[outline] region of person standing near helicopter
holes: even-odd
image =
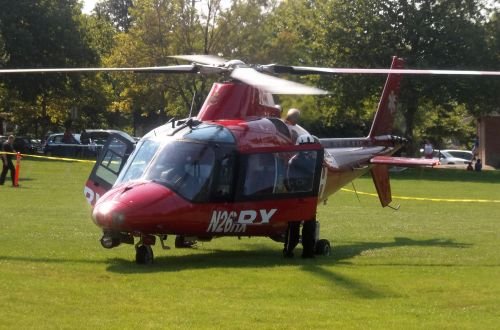
[[[1,154],[2,161],[3,167],[0,177],[0,185],[3,185],[5,181],[7,173],[10,169],[11,178],[13,187],[18,187],[15,183],[15,169],[14,165],[12,161],[12,154]],[[5,143],[3,143],[1,150],[7,153],[14,153],[15,151],[13,147],[14,140],[14,136],[10,135]]]
[[[433,158],[433,154],[434,150],[433,146],[429,140],[426,140],[424,146],[423,150],[424,152],[424,157],[427,159],[431,159]]]
[[[295,108],[290,108],[287,113],[286,120],[285,118],[286,123],[293,126],[297,124],[300,117],[300,110]]]
[[[296,142],[299,135],[298,131],[300,128],[297,124],[300,117],[300,110],[295,108],[290,108],[287,113],[286,117],[284,121],[289,126],[289,130],[291,135],[292,142]]]
[[[286,187],[291,192],[309,192],[313,187],[314,171],[316,164],[316,159],[311,151],[300,151],[290,159],[288,166]],[[314,258],[316,223],[316,219],[303,220],[302,231],[302,241],[303,249],[302,258]],[[285,235],[285,241],[283,253],[284,257],[293,257],[293,251],[298,243],[300,238],[299,234],[301,221],[290,221],[288,225],[287,231]],[[302,135],[297,140],[297,144],[314,143],[314,138],[309,135]]]

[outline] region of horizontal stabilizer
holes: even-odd
[[[439,161],[436,159],[412,158],[399,157],[383,156],[374,156],[370,161],[372,164],[387,165],[407,167],[415,167],[434,166],[439,164]]]

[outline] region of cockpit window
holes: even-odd
[[[184,138],[197,140],[204,141],[218,142],[227,143],[234,143],[235,139],[228,129],[227,129],[222,126],[202,124],[194,128],[184,135]]]
[[[158,149],[160,142],[153,140],[146,140],[136,147],[138,148],[134,154],[129,166],[125,170],[123,174],[117,181],[117,183],[129,181],[139,179],[143,174],[146,168]]]
[[[172,141],[164,146],[159,152],[148,169],[145,175],[145,179],[154,181],[167,187],[187,199],[193,201],[204,201],[208,200],[210,191],[210,177],[211,179],[215,160],[215,154],[213,148],[207,144]]]

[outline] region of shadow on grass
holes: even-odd
[[[23,177],[25,178],[19,178],[19,181],[22,182],[32,181],[36,181],[36,179],[31,178],[27,177]]]
[[[231,250],[205,249],[201,250],[193,249],[191,254],[182,255],[160,256],[155,258],[155,262],[152,266],[136,265],[132,260],[115,258],[109,260],[110,264],[107,270],[114,272],[127,274],[132,273],[175,272],[190,269],[225,268],[243,268],[270,267],[294,265],[306,267],[331,266],[337,263],[351,259],[361,254],[365,251],[370,250],[406,246],[412,246],[454,248],[468,248],[472,244],[457,243],[449,239],[413,240],[409,238],[396,237],[393,242],[362,242],[334,247],[330,257],[320,256],[312,260],[300,258],[300,247],[296,251],[297,256],[293,259],[283,259],[279,251],[266,246],[259,249],[247,250]]]
[[[36,263],[59,264],[108,264],[108,260],[93,260],[77,259],[59,258],[53,257],[55,258],[47,258],[49,257],[41,258],[32,257],[16,256],[0,256],[0,262],[5,261],[21,262]]]
[[[182,255],[159,256],[155,258],[155,264],[146,266],[135,264],[132,254],[130,259],[117,258],[104,260],[73,259],[52,257],[0,256],[0,261],[5,261],[67,264],[71,263],[82,264],[108,264],[107,271],[125,274],[164,272],[174,272],[193,269],[226,268],[254,268],[258,267],[299,266],[308,269],[315,269],[315,267],[330,266],[346,261],[362,254],[364,251],[396,247],[409,246],[454,248],[469,248],[473,244],[457,243],[450,239],[415,240],[403,237],[396,237],[393,242],[357,242],[353,244],[336,246],[332,250],[332,255],[328,257],[319,256],[314,259],[304,259],[300,258],[301,249],[298,247],[295,252],[297,256],[291,259],[283,259],[279,250],[271,249],[267,246],[252,245],[252,250],[191,249],[188,254]]]
[[[377,289],[372,284],[363,282],[349,277],[331,267],[352,258],[368,250],[407,246],[412,246],[454,248],[467,248],[471,244],[456,243],[452,240],[439,239],[421,240],[416,240],[396,237],[393,242],[370,242],[334,247],[332,257],[318,257],[314,259],[300,259],[300,249],[295,252],[299,256],[292,259],[283,259],[278,250],[264,246],[259,249],[232,251],[214,249],[210,250],[194,250],[188,255],[164,256],[157,257],[154,264],[149,266],[137,265],[133,261],[116,258],[109,261],[108,271],[123,274],[142,274],[162,272],[175,272],[194,269],[198,270],[218,268],[267,268],[287,266],[296,266],[300,269],[313,275],[320,279],[339,287],[345,288],[358,297],[366,299],[374,299],[397,296],[397,294],[388,292],[387,288]]]
[[[334,246],[332,250],[332,256],[334,260],[338,262],[351,259],[362,254],[364,251],[381,249],[386,248],[408,246],[437,247],[454,248],[468,248],[472,246],[472,244],[462,243],[457,243],[450,239],[440,239],[418,240],[402,237],[395,237],[393,242],[358,242],[348,245]]]
[[[317,264],[310,263],[302,266],[302,269],[310,273],[319,278],[349,290],[350,292],[358,297],[366,299],[376,299],[390,297],[395,297],[398,295],[390,292],[386,289],[383,290],[374,288],[373,285],[359,281],[334,271],[331,269],[326,269]]]
[[[149,266],[135,264],[132,258],[128,259],[117,258],[105,260],[94,260],[59,258],[40,258],[17,256],[0,256],[0,262],[3,261],[68,264],[108,264],[107,271],[122,274],[145,274],[161,272],[172,273],[184,270],[198,270],[219,268],[223,269],[238,268],[269,268],[287,266],[293,266],[336,286],[344,288],[360,298],[375,299],[397,296],[386,289],[377,289],[372,284],[363,282],[352,278],[332,269],[334,265],[355,257],[368,250],[407,246],[455,248],[468,248],[472,244],[457,243],[452,240],[447,239],[413,240],[409,238],[396,237],[393,242],[361,242],[349,245],[344,245],[333,248],[333,255],[329,257],[318,257],[314,259],[303,259],[299,256],[292,259],[283,259],[278,249],[271,249],[267,246],[257,246],[253,245],[251,250],[194,249],[183,255],[160,256],[156,258],[154,264]],[[297,249],[296,254],[300,255],[301,249]],[[398,264],[393,266],[402,266]]]

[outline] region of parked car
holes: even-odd
[[[34,149],[37,153],[42,153],[43,151],[41,141],[40,139],[31,139],[31,143]]]
[[[97,157],[102,149],[108,138],[110,134],[115,133],[121,132],[117,130],[93,129],[86,129],[81,132],[80,139],[81,144],[89,146],[84,149],[84,153],[83,156],[93,157]]]
[[[72,134],[73,140],[69,143],[64,143],[64,133],[58,133],[50,135],[47,139],[42,151],[47,155],[70,157],[97,158],[108,138],[110,134],[120,132],[116,130],[92,129],[87,129],[78,134]]]
[[[22,154],[35,154],[37,151],[37,147],[33,143],[31,138],[30,137],[20,136],[16,136],[14,140],[13,147],[16,151],[21,153]]]
[[[472,152],[467,150],[462,150],[445,149],[441,150],[434,150],[434,157],[439,159],[440,165],[463,165],[465,166],[471,162],[473,158]]]
[[[120,132],[116,130],[93,129],[86,129],[81,132],[81,143],[84,144],[89,144],[104,145],[107,139],[111,133]]]
[[[80,155],[81,151],[80,134],[71,134],[71,141],[64,141],[64,133],[57,133],[49,135],[47,139],[43,148],[43,154],[50,156],[75,157]]]

